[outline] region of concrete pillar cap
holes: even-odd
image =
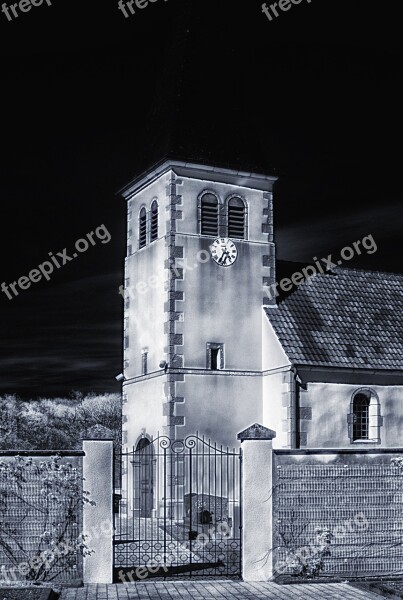
[[[276,436],[276,432],[263,426],[259,424],[255,423],[244,430],[237,435],[237,439],[242,442],[248,440],[273,440]]]

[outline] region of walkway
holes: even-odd
[[[189,580],[185,582],[173,581],[152,583],[148,582],[112,585],[91,585],[76,589],[67,588],[63,590],[60,600],[264,600],[296,600],[300,598],[304,600],[380,600],[381,596],[373,593],[357,589],[345,583],[340,583],[285,585],[278,585],[274,583],[247,583],[236,581],[225,581],[215,580],[194,582]]]

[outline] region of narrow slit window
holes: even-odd
[[[207,343],[207,368],[211,370],[220,370],[224,369],[224,344],[220,343]]]
[[[158,239],[158,205],[157,201],[154,200],[151,206],[151,236],[150,241],[152,242]]]
[[[142,354],[142,375],[147,375],[148,371],[148,352],[146,351],[145,350]]]
[[[212,237],[218,237],[218,201],[214,194],[207,193],[202,196],[201,202],[201,235],[208,235]]]
[[[219,348],[212,348],[211,351],[211,370],[218,370],[219,358],[219,352],[220,352]]]
[[[241,239],[245,239],[245,204],[241,198],[230,198],[228,205],[228,237],[231,238]]]
[[[140,210],[139,219],[139,247],[140,249],[146,246],[147,240],[147,215],[146,210],[144,207]]]
[[[369,410],[370,400],[367,395],[360,393],[354,397],[353,404],[353,441],[360,440],[369,440]]]

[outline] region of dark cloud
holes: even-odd
[[[38,291],[27,290],[23,295],[8,302],[2,311],[2,339],[1,352],[2,376],[0,380],[0,393],[17,393],[23,396],[51,395],[66,394],[73,390],[90,391],[119,391],[119,386],[113,377],[121,370],[122,358],[121,350],[122,328],[121,316],[122,300],[117,288],[121,284],[120,275],[108,273],[58,285],[50,285]]]

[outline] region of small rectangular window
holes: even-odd
[[[212,370],[216,370],[218,369],[219,361],[219,354],[220,350],[217,348],[212,348],[211,351],[211,368]]]
[[[224,344],[220,343],[207,343],[207,350],[206,354],[207,364],[207,368],[211,370],[220,370],[224,369]]]
[[[146,351],[145,350],[142,354],[142,375],[147,375],[148,371],[148,352]]]

